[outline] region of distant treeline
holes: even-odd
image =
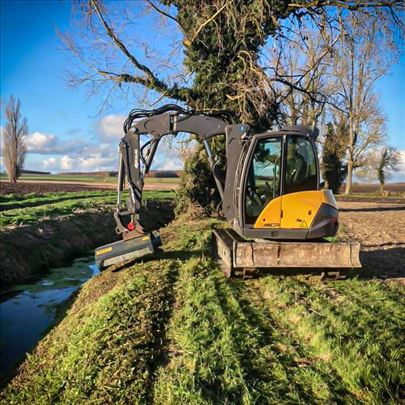
[[[68,172],[58,173],[58,175],[65,175],[70,176],[74,175],[91,176],[109,176],[116,177],[119,173],[116,171],[96,171],[92,172]],[[164,170],[152,170],[148,173],[147,177],[168,178],[175,178],[180,177],[182,171]],[[48,174],[50,173],[39,172],[34,172],[39,174]]]
[[[28,170],[22,169],[21,172],[22,175],[26,174],[30,174],[45,175],[49,175],[52,173],[43,171]]]

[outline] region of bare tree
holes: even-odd
[[[386,146],[369,152],[365,158],[364,166],[362,168],[359,173],[360,177],[369,180],[373,180],[377,177],[380,187],[380,192],[383,196],[385,194],[384,187],[387,179],[389,179],[392,173],[399,170],[399,166],[401,162],[401,156],[400,152],[396,150],[396,148],[389,146]]]
[[[299,124],[318,126],[325,115],[328,105],[333,101],[332,96],[336,90],[335,82],[330,79],[331,59],[331,51],[339,39],[339,33],[333,38],[312,27],[312,29],[300,28],[299,35],[295,34],[293,38],[278,41],[278,46],[271,59],[270,74],[276,78],[284,78],[290,82],[279,82],[277,88],[277,102],[280,106],[281,114],[281,122],[294,125]],[[291,86],[291,81],[295,81],[296,86]]]
[[[299,92],[305,95],[305,115],[302,120],[314,122],[319,119],[328,100],[318,91],[323,77],[321,62],[329,56],[340,39],[344,20],[354,14],[365,15],[383,27],[397,27],[403,31],[403,24],[400,18],[404,8],[403,0],[374,1],[324,0],[262,0],[240,1],[218,0],[201,1],[189,0],[148,0],[133,2],[104,2],[100,0],[77,0],[80,14],[86,25],[61,36],[68,50],[75,55],[78,63],[71,76],[71,84],[86,84],[93,94],[104,92],[105,98],[103,105],[107,105],[116,92],[125,92],[132,105],[134,99],[140,107],[155,106],[165,98],[197,110],[231,110],[238,120],[248,123],[256,130],[268,129],[281,122],[286,95]],[[264,64],[263,49],[273,42],[278,47],[280,37],[286,44],[293,34],[305,47],[305,27],[310,28],[322,35],[322,47],[312,51],[312,58],[306,69],[302,69],[298,74],[282,73],[275,67]],[[145,30],[138,29],[142,18],[154,33],[154,42],[142,37]],[[211,146],[217,155],[223,156],[224,142],[213,140]],[[167,33],[162,39],[162,26]],[[160,25],[159,20],[164,21],[164,26]]]
[[[10,99],[5,109],[6,125],[3,131],[3,148],[4,164],[10,181],[15,183],[20,175],[24,160],[26,151],[26,146],[23,138],[28,134],[27,118],[22,118],[20,111],[20,100],[10,96]]]
[[[256,0],[249,2],[218,0],[205,1],[149,0],[134,2],[114,2],[106,4],[101,0],[78,1],[79,10],[85,17],[89,30],[78,29],[71,35],[64,33],[61,37],[66,47],[76,56],[79,63],[70,76],[71,84],[87,84],[92,93],[98,93],[104,88],[106,97],[105,105],[116,91],[130,91],[130,96],[150,105],[155,105],[165,97],[198,109],[230,109],[244,121],[257,126],[269,127],[280,112],[281,100],[277,97],[279,84],[308,95],[313,104],[325,97],[317,97],[304,80],[309,74],[308,70],[298,76],[284,75],[269,71],[260,58],[262,47],[272,39],[291,37],[293,24],[299,41],[306,38],[301,33],[302,26],[310,25],[322,33],[326,46],[312,62],[315,70],[319,63],[327,54],[337,36],[342,20],[352,13],[366,13],[368,18],[379,21],[380,25],[386,27],[403,26],[398,13],[402,12],[403,0],[372,1],[320,0],[312,1]],[[165,22],[166,45],[157,48],[142,38],[142,32],[134,30],[134,26],[146,17],[159,18]],[[157,22],[150,27],[159,36],[162,32],[162,26]],[[168,40],[172,39],[172,50],[167,49]]]
[[[340,43],[339,49],[335,52],[332,75],[332,79],[336,80],[338,87],[339,110],[344,112],[347,118],[347,178],[345,194],[350,194],[352,185],[353,170],[362,165],[362,158],[367,149],[380,143],[383,138],[385,119],[378,106],[378,98],[374,91],[376,81],[388,71],[396,55],[395,43],[392,39],[391,34],[385,32],[377,20],[369,19],[364,15],[353,14],[346,21],[344,25],[343,37]]]

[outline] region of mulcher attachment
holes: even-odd
[[[158,247],[162,244],[159,232],[155,231],[150,233],[134,238],[119,241],[99,247],[95,251],[95,258],[96,264],[100,270],[104,269],[111,266],[119,264],[124,264],[135,259],[140,258],[149,254],[153,254]]]
[[[343,242],[339,243],[321,242],[257,241],[246,240],[231,229],[215,229],[213,233],[213,254],[219,259],[225,275],[229,277],[252,274],[256,269],[289,270],[301,271],[306,270],[317,273],[332,272],[339,272],[343,270],[358,269],[362,267],[359,260],[360,244],[356,242]]]

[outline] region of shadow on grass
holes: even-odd
[[[327,385],[333,398],[339,402],[351,395],[343,386],[342,380],[335,370],[331,369],[327,371],[319,367],[317,358],[311,356],[302,344],[296,340],[291,340],[291,335],[289,331],[281,326],[274,318],[266,306],[267,301],[258,288],[239,282],[232,282],[231,287],[235,298],[238,302],[249,324],[258,331],[258,335],[260,336],[259,345],[262,351],[266,346],[270,349],[275,357],[271,360],[277,361],[284,370],[288,380],[288,384],[285,390],[280,390],[281,397],[286,397],[290,393],[292,388],[305,403],[309,403],[314,402],[314,393],[305,380],[301,376],[306,372],[300,373],[298,370],[302,367],[310,368],[325,385]],[[242,362],[248,370],[248,376],[254,386],[254,381],[262,377],[258,371],[250,361],[251,356],[249,352],[244,353],[241,349],[241,352],[244,356]],[[285,350],[285,346],[290,346],[289,350]],[[280,347],[284,347],[283,351]]]
[[[405,249],[403,243],[381,245],[382,249],[365,250],[361,250],[360,255],[360,261],[363,267],[362,269],[332,269],[328,270],[324,268],[299,269],[295,268],[258,268],[254,271],[245,275],[241,274],[234,276],[234,278],[257,278],[271,275],[283,277],[287,277],[299,275],[316,276],[330,278],[350,278],[359,277],[365,279],[375,278],[380,279],[405,278]],[[153,260],[177,260],[186,261],[204,254],[211,256],[210,252],[204,248],[197,250],[187,250],[169,251],[159,250],[153,254],[144,257],[141,261],[135,260],[125,264],[121,267],[113,270],[114,271],[124,270],[125,268],[138,262],[149,262]],[[378,247],[378,245],[365,247],[370,248]]]
[[[380,279],[395,278],[401,278],[405,277],[405,248],[403,243],[402,247],[396,246],[391,248],[370,250],[364,250],[360,252],[360,258],[363,268],[360,274],[361,278],[376,278]]]
[[[405,248],[402,242],[397,244],[381,245],[382,249],[360,250],[360,261],[362,265],[362,269],[350,269],[339,271],[339,269],[332,269],[324,276],[334,278],[353,278],[357,277],[363,279],[379,279],[383,280],[388,279],[405,278]],[[306,275],[321,275],[328,269],[259,269],[255,277],[270,275],[283,276]],[[369,249],[371,246],[367,246]]]
[[[205,250],[188,250],[170,251],[166,251],[159,249],[155,253],[146,255],[140,259],[139,258],[128,261],[123,263],[119,265],[111,266],[110,269],[113,272],[117,272],[125,270],[133,265],[143,263],[147,263],[151,261],[162,260],[177,260],[186,261],[192,258],[200,256],[204,253],[208,252]]]

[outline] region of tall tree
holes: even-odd
[[[374,1],[318,0],[314,1],[258,0],[241,1],[217,0],[202,1],[188,0],[146,0],[142,2],[114,2],[105,4],[100,0],[79,1],[81,12],[85,14],[90,30],[83,39],[77,40],[74,36],[63,35],[64,43],[78,58],[80,65],[72,77],[73,83],[88,83],[92,91],[107,87],[107,94],[111,95],[117,90],[146,89],[152,104],[159,103],[165,97],[198,110],[231,110],[237,119],[247,123],[257,130],[270,128],[278,121],[282,110],[283,97],[279,98],[280,84],[309,95],[315,103],[318,99],[301,79],[309,74],[305,71],[298,77],[283,76],[266,69],[262,56],[263,49],[269,41],[280,37],[288,37],[292,23],[307,24],[333,38],[346,14],[366,12],[371,19],[378,19],[382,26],[402,25],[397,13],[403,8],[403,0]],[[171,35],[175,42],[175,55],[169,51],[162,57],[159,53],[164,49],[152,49],[151,44],[144,44],[140,38],[141,32],[128,29],[148,12],[152,12],[161,17],[171,29]],[[221,150],[221,143],[214,142],[214,149]],[[140,54],[139,49],[144,49],[144,56]],[[157,23],[150,30],[156,30]]]
[[[380,185],[380,193],[384,196],[384,187],[386,180],[390,178],[391,174],[399,170],[399,166],[401,162],[401,156],[400,152],[396,150],[396,148],[389,146],[384,146],[384,147],[370,151],[364,159],[364,164],[359,173],[359,177],[371,181],[377,179]]]
[[[380,143],[383,139],[384,125],[384,118],[378,106],[378,98],[374,90],[376,81],[388,71],[395,55],[395,43],[390,35],[386,33],[377,20],[370,19],[365,15],[352,14],[344,24],[344,33],[339,49],[336,53],[332,77],[335,77],[338,84],[340,103],[340,111],[344,111],[347,117],[348,128],[347,145],[347,177],[345,194],[350,194],[352,185],[353,170],[360,165],[363,156],[367,149]],[[389,52],[390,48],[394,51],[393,54]]]
[[[346,133],[342,128],[342,123],[336,124],[329,122],[327,125],[327,129],[324,138],[322,154],[322,166],[321,164],[322,175],[325,182],[325,188],[331,189],[336,195],[339,191],[339,189],[343,182],[346,176],[346,171],[342,164],[346,149],[346,143],[344,138]]]
[[[397,171],[401,160],[399,152],[395,148],[391,147],[387,147],[382,149],[378,163],[376,167],[377,177],[380,184],[380,191],[383,196],[384,192],[384,188],[385,182],[389,175],[387,170]]]
[[[26,150],[26,146],[23,138],[28,134],[28,130],[27,119],[22,117],[20,110],[20,100],[11,96],[5,110],[6,121],[6,125],[3,131],[3,150],[4,164],[10,181],[15,183],[20,175],[23,166]]]
[[[276,95],[281,114],[280,123],[293,125],[300,124],[312,126],[320,126],[326,114],[327,108],[333,101],[331,97],[336,91],[335,81],[329,80],[331,67],[333,61],[332,54],[333,49],[340,39],[340,32],[332,33],[321,32],[317,27],[303,27],[291,25],[289,38],[282,38],[277,40],[277,47],[269,51],[273,54],[270,60],[269,69],[273,77],[284,78],[287,82],[278,83]],[[293,86],[288,81],[296,81]]]
[[[156,100],[166,97],[186,104],[193,109],[227,109],[232,111],[237,118],[257,128],[267,128],[274,124],[274,119],[281,110],[277,96],[279,83],[306,94],[312,92],[303,81],[311,73],[311,69],[292,76],[269,71],[262,59],[262,52],[269,39],[290,38],[293,24],[298,32],[308,32],[304,26],[309,26],[321,33],[324,40],[324,48],[318,54],[312,53],[312,67],[316,68],[325,57],[335,44],[336,32],[340,31],[343,21],[354,13],[367,13],[368,19],[377,20],[382,27],[402,26],[398,13],[403,9],[403,0],[389,0],[385,2],[325,0],[309,1],[261,0],[239,1],[215,0],[204,1],[184,0],[146,0],[137,3],[135,8],[133,2],[106,3],[108,7],[100,0],[83,0],[78,3],[88,22],[90,30],[84,38],[79,39],[73,35],[63,35],[64,44],[78,57],[80,64],[72,78],[72,83],[89,83],[94,92],[107,85],[109,94],[132,86],[149,89]],[[130,29],[132,23],[136,24],[149,11],[155,12],[173,27],[167,34],[175,39],[178,51],[174,60],[161,49],[156,49],[142,40],[142,33]],[[305,42],[309,38],[301,33],[296,40]],[[139,49],[144,49],[145,57],[140,54]],[[168,72],[173,70],[177,73],[171,76]],[[159,30],[155,25],[150,30]]]

